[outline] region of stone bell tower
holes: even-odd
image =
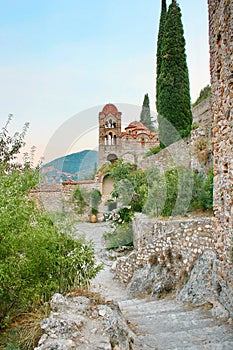
[[[99,114],[99,149],[98,164],[98,168],[108,161],[113,162],[118,158],[120,153],[121,147],[121,117],[122,113],[118,111],[117,107],[112,104],[107,104]]]

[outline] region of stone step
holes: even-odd
[[[208,308],[185,308],[184,305],[168,299],[151,301],[140,299],[133,299],[120,302],[121,309],[125,317],[131,325],[138,337],[135,344],[135,350],[141,350],[154,349],[163,350],[187,349],[194,350],[204,349],[221,350],[233,350],[233,331],[232,326],[217,321],[213,319],[211,312]]]
[[[216,320],[212,316],[211,310],[207,308],[198,308],[188,307],[172,299],[155,300],[138,298],[130,299],[126,289],[114,279],[107,261],[103,260],[104,264],[104,269],[99,273],[94,281],[95,289],[108,299],[113,299],[117,301],[128,323],[136,335],[133,350],[233,350],[233,326]],[[96,251],[101,261],[102,234],[107,228],[98,224],[98,229],[93,236],[93,227],[82,224],[81,228],[91,240],[94,237],[96,244]]]

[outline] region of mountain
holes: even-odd
[[[83,180],[92,177],[97,167],[98,161],[98,152],[91,150],[86,150],[79,152],[75,153],[55,159],[52,161],[42,166],[41,171],[42,176],[46,176],[46,182],[53,182],[55,178],[58,184],[62,178],[62,181],[68,180]]]

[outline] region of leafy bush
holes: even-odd
[[[49,216],[44,212],[38,210],[35,206],[34,202],[28,197],[27,188],[24,188],[28,179],[28,174],[24,172],[15,171],[10,175],[1,175],[0,192],[0,200],[2,204],[0,211],[0,239],[1,243],[0,248],[0,298],[1,302],[0,309],[0,322],[3,323],[4,318],[17,309],[27,309],[28,306],[48,300],[54,292],[66,292],[75,286],[86,285],[90,278],[94,277],[98,270],[95,266],[94,261],[94,253],[93,248],[82,241],[76,241],[72,238],[59,232],[52,222]]]
[[[133,236],[132,223],[128,222],[126,222],[118,226],[111,232],[105,233],[104,237],[107,243],[106,246],[107,249],[115,249],[122,246],[133,246]]]
[[[162,177],[158,169],[156,168],[149,168],[147,171],[148,191],[148,197],[144,207],[143,210],[146,213],[153,216],[158,216],[162,215],[162,213],[166,197],[166,185],[164,177]]]
[[[143,210],[146,214],[154,216],[162,216],[166,217],[178,215],[183,215],[188,211],[193,211],[198,209],[203,210],[211,210],[213,206],[213,173],[211,170],[207,176],[182,167],[177,167],[179,168],[167,170],[164,175],[160,174],[159,170],[155,168],[148,169],[147,174],[149,191],[147,200]]]
[[[198,210],[196,209],[205,210],[212,210],[213,208],[213,170],[211,169],[207,175],[201,174],[197,172],[194,172],[194,181],[193,192],[192,201],[190,207],[191,210]]]
[[[95,189],[94,188],[91,192],[91,213],[97,215],[98,213],[98,207],[100,203],[101,199],[101,194],[99,190]]]
[[[128,163],[124,163],[122,159],[118,159],[115,163],[109,166],[109,176],[115,181],[114,188],[112,194],[113,198],[117,198],[118,202],[123,206],[131,206],[131,212],[141,212],[146,200],[148,191],[146,173],[140,169],[136,170],[135,165]]]
[[[127,206],[112,210],[109,214],[105,215],[105,221],[109,222],[111,223],[110,227],[115,228],[119,225],[124,224],[126,221],[127,223],[131,221],[133,215],[133,211],[131,210],[131,206]]]
[[[0,135],[1,152],[0,157],[0,174],[1,178],[0,185],[0,275],[0,328],[7,326],[12,316],[18,315],[28,311],[46,301],[56,292],[64,293],[79,285],[86,286],[99,270],[101,266],[95,266],[93,246],[83,240],[74,240],[71,236],[61,233],[53,223],[47,213],[38,209],[30,196],[30,190],[38,182],[38,170],[31,169],[28,163],[20,166],[14,162],[15,156],[23,144],[22,134],[15,134],[13,140],[5,127]]]
[[[84,189],[80,189],[78,186],[74,191],[72,198],[72,201],[74,205],[74,209],[77,214],[83,214],[85,210],[89,205],[90,199],[90,194]]]

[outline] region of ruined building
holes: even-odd
[[[117,158],[122,158],[126,161],[133,163],[138,163],[142,158],[146,151],[156,146],[159,146],[158,134],[151,131],[139,121],[133,121],[126,127],[124,132],[121,131],[121,121],[122,113],[118,111],[117,107],[112,104],[107,104],[99,114],[99,158],[98,165],[99,167],[108,161],[113,163]]]

